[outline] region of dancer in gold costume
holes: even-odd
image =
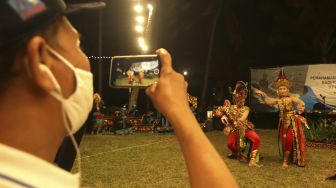
[[[246,97],[248,93],[247,84],[241,81],[238,81],[232,94],[234,103],[235,104],[231,105],[229,100],[225,100],[223,106],[217,109],[218,113],[221,117],[221,121],[225,126],[224,133],[229,135],[227,142],[227,147],[233,152],[228,158],[238,158],[243,157],[249,161],[249,166],[260,167],[262,166],[258,164],[259,160],[259,154],[260,138],[258,134],[254,131],[254,127],[253,123],[247,120],[249,113],[249,107],[245,106]]]
[[[277,90],[278,98],[272,98],[268,97],[265,93],[259,90],[255,90],[255,93],[261,96],[261,99],[268,105],[272,106],[277,104],[279,111],[279,121],[278,128],[279,134],[278,138],[279,142],[279,151],[280,155],[283,159],[283,167],[288,167],[288,162],[290,161],[304,168],[305,164],[305,139],[302,125],[307,125],[305,118],[299,115],[304,111],[305,105],[303,101],[296,97],[289,94],[289,90],[292,84],[286,77],[283,69],[281,69],[278,78],[275,83]],[[297,115],[295,111],[294,107],[295,103],[297,105],[298,113]]]

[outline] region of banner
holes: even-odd
[[[292,83],[292,87],[290,90],[290,94],[298,97],[306,103],[306,111],[322,111],[326,108],[327,111],[336,110],[336,64],[317,64],[315,65],[310,65],[288,66],[283,67],[287,77]],[[254,94],[253,89],[259,89],[266,93],[270,97],[277,98],[277,92],[274,81],[278,78],[280,67],[276,68],[266,68],[260,69],[250,68],[251,81],[250,88],[251,92],[250,105],[251,110],[258,112],[270,112],[277,111],[277,106],[271,107],[263,103],[260,97]]]

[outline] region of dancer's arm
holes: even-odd
[[[305,104],[304,101],[303,101],[297,97],[291,96],[292,101],[297,104],[297,107],[300,115],[302,112],[304,112],[305,108]]]
[[[249,112],[249,108],[248,107],[244,107],[245,109],[242,115],[238,120],[240,121],[244,121],[248,118]]]
[[[261,98],[265,103],[266,104],[270,106],[272,106],[276,104],[277,104],[277,99],[273,98],[267,96],[266,93],[265,93],[260,90],[256,89],[254,92],[260,96]]]

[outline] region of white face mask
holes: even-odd
[[[71,69],[73,70],[75,76],[76,82],[76,88],[73,94],[72,94],[67,98],[63,97],[61,88],[50,69],[44,64],[39,64],[40,70],[46,73],[49,77],[53,83],[56,89],[50,93],[55,99],[61,102],[64,114],[69,121],[71,126],[69,134],[73,134],[79,130],[86,120],[90,111],[91,111],[93,103],[93,77],[92,73],[75,67],[67,60],[62,56],[54,50],[49,47],[48,46],[48,50],[61,61]],[[66,127],[68,122],[64,122]]]
[[[42,72],[46,73],[51,80],[56,90],[50,92],[50,94],[57,100],[61,102],[62,108],[63,117],[64,125],[75,148],[76,152],[78,171],[79,172],[78,181],[79,185],[81,181],[80,173],[81,175],[81,160],[79,148],[73,134],[79,130],[86,120],[91,109],[93,104],[93,77],[92,73],[75,67],[67,60],[57,52],[49,47],[48,48],[49,51],[73,71],[75,76],[76,82],[76,87],[74,93],[67,98],[63,97],[61,88],[56,79],[51,71],[47,66],[43,64],[39,64],[39,67]],[[31,77],[31,72],[29,71],[28,60],[26,57],[25,61],[27,68],[28,73]]]

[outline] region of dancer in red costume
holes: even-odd
[[[258,164],[259,160],[259,152],[260,138],[258,134],[254,130],[254,126],[251,122],[247,120],[249,113],[249,107],[245,106],[245,101],[248,93],[247,84],[239,80],[236,85],[233,93],[232,93],[234,105],[230,104],[229,100],[225,100],[224,105],[218,109],[221,113],[221,121],[225,126],[224,133],[229,135],[227,142],[227,147],[233,152],[228,158],[233,158],[237,157],[239,160],[241,156],[249,160],[249,166],[260,167],[262,166]]]
[[[268,105],[272,106],[277,105],[279,109],[279,122],[278,126],[279,134],[279,152],[281,157],[283,157],[283,167],[288,167],[289,160],[295,163],[299,166],[304,167],[305,165],[305,140],[302,125],[303,124],[307,126],[307,123],[304,117],[296,114],[294,109],[294,105],[296,103],[299,114],[303,112],[305,107],[305,103],[298,98],[289,94],[289,90],[292,84],[286,77],[282,68],[275,83],[277,90],[278,98],[272,98],[268,97],[265,93],[259,90],[255,90],[255,93],[261,96],[261,99]]]

